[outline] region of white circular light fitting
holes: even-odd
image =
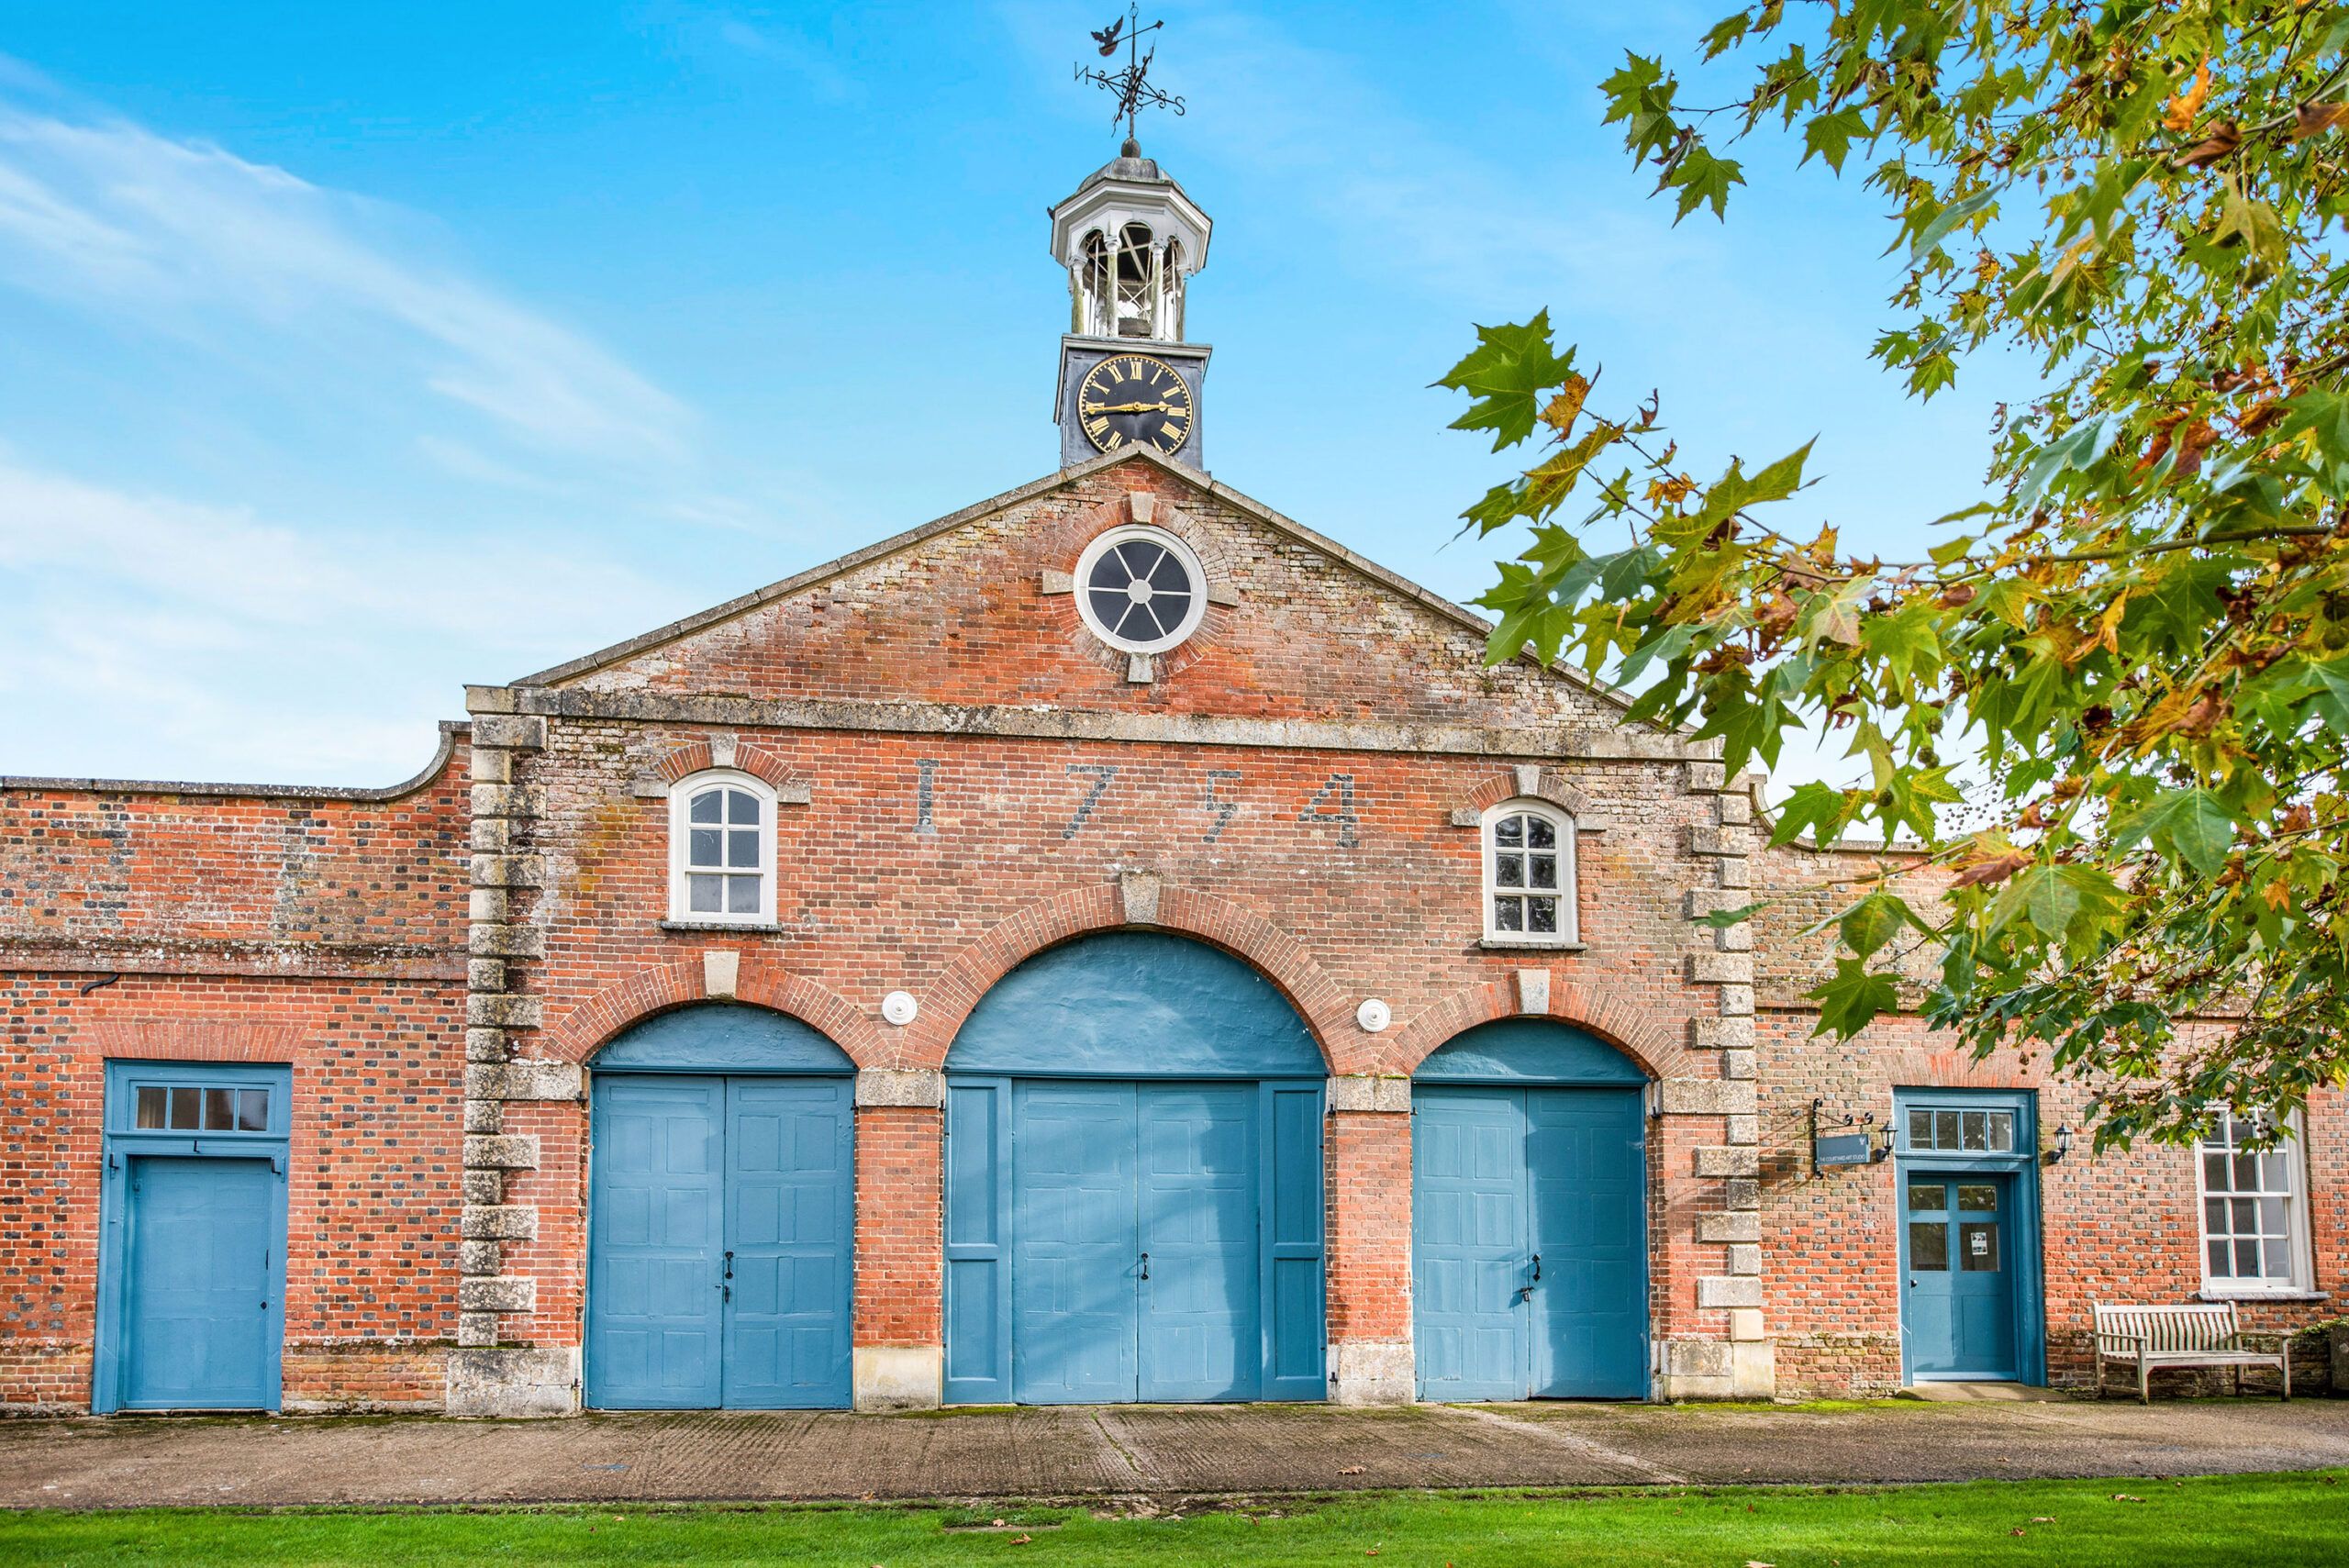
[[[889,993],[883,1000],[881,1006],[883,1018],[891,1024],[901,1027],[911,1023],[918,1016],[918,1005],[917,1000],[908,991],[896,990]]]
[[[1382,999],[1374,997],[1362,1001],[1356,1015],[1358,1024],[1364,1031],[1375,1034],[1384,1031],[1392,1022],[1391,1007]]]

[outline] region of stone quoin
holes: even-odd
[[[1206,349],[1186,338],[1187,288],[1208,258],[1208,217],[1131,144],[1052,211],[1052,246],[1073,293],[1055,401],[1063,464],[1047,477],[623,643],[506,684],[475,686],[420,774],[384,790],[0,777],[0,1408],[49,1411],[247,1407],[561,1417],[584,1408],[1267,1399],[1697,1398],[1874,1394],[1935,1378],[2087,1382],[2090,1303],[2237,1298],[2260,1329],[2317,1320],[2348,1258],[2349,1125],[2338,1093],[2317,1094],[2281,1150],[2059,1147],[2087,1093],[2020,1051],[1976,1063],[1907,1013],[1845,1045],[1813,1037],[1829,882],[1868,858],[1846,848],[1770,847],[1756,780],[1726,777],[1714,744],[1627,719],[1615,693],[1527,656],[1487,666],[1485,623],[1205,472]],[[1861,1163],[1813,1164],[1820,1132],[1864,1135]],[[1718,930],[1699,917],[1777,895],[1765,916]]]

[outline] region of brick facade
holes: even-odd
[[[960,1021],[1023,958],[1085,932],[1141,926],[1197,937],[1253,963],[1308,1021],[1331,1073],[1325,1149],[1331,1396],[1399,1398],[1411,1389],[1409,1072],[1460,1031],[1507,1016],[1559,1018],[1606,1039],[1656,1081],[1649,1132],[1652,1335],[1662,1396],[1872,1389],[1899,1377],[1888,1165],[1809,1180],[1801,1116],[1812,1097],[1888,1107],[1891,1087],[1971,1080],[1900,1019],[1863,1051],[1815,1046],[1767,933],[1689,920],[1798,876],[1796,855],[1756,853],[1753,795],[1697,743],[1622,724],[1609,697],[1527,661],[1487,668],[1475,620],[1189,469],[1134,452],[1085,464],[607,652],[469,695],[470,719],[423,778],[380,795],[0,780],[0,973],[8,1016],[0,1200],[0,1401],[71,1409],[89,1400],[103,1061],[164,1056],[292,1062],[296,1106],[285,1382],[288,1403],[558,1415],[578,1406],[595,1052],[637,1020],[711,997],[790,1013],[831,1039],[858,1066],[854,1340],[861,1403],[934,1399],[941,1340],[941,1071]],[[2084,1296],[2190,1289],[2194,1175],[2180,1156],[2155,1151],[2047,1170],[2049,1246],[2081,1251],[2048,1304],[2053,1369],[2070,1375]],[[777,882],[772,926],[722,930],[669,919],[669,785],[710,766],[745,771],[777,792]],[[1146,667],[1106,647],[1079,622],[1065,576],[1087,539],[1132,520],[1175,531],[1198,554],[1217,589],[1197,634]],[[1482,941],[1480,812],[1520,795],[1557,801],[1578,823],[1580,949],[1507,949]],[[2343,1260],[2337,1106],[2318,1108],[2320,1280]],[[903,990],[918,1004],[909,1023],[885,1020],[882,998]],[[2118,1271],[2156,1254],[2177,1266],[2132,1284]],[[1378,1030],[1357,1017],[1373,997],[1392,1012]]]

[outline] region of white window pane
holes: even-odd
[[[717,875],[693,875],[688,877],[688,910],[694,913],[721,913],[723,894],[721,884],[725,879]]]
[[[1558,902],[1554,897],[1535,896],[1527,898],[1529,931],[1541,934],[1555,934],[1558,929],[1557,917]]]
[[[730,791],[728,795],[728,819],[731,826],[756,826],[760,819],[759,802],[753,795],[742,791]]]
[[[2281,1194],[2288,1192],[2291,1186],[2288,1155],[2281,1150],[2260,1156],[2262,1185],[2264,1191]]]
[[[1556,833],[1554,826],[1548,818],[1531,815],[1526,820],[1529,846],[1538,849],[1553,849],[1556,842]]]
[[[1525,856],[1514,853],[1504,853],[1496,856],[1495,866],[1497,885],[1503,887],[1521,887],[1525,884],[1524,865]]]
[[[2231,1189],[2229,1161],[2223,1153],[2214,1151],[2204,1154],[2204,1181],[2207,1191],[2223,1194]]]
[[[2243,1239],[2234,1241],[2234,1278],[2260,1278],[2260,1243],[2254,1239]]]
[[[1512,816],[1504,817],[1496,822],[1494,831],[1496,844],[1503,846],[1521,846],[1524,841],[1525,817]]]
[[[1523,929],[1520,900],[1510,896],[1497,896],[1494,901],[1495,929],[1504,931],[1518,931]]]
[[[1994,1111],[1988,1114],[1988,1147],[1993,1151],[2010,1152],[2013,1147],[2014,1118],[2012,1112]]]
[[[268,1131],[269,1092],[263,1089],[243,1089],[239,1092],[239,1130]]]
[[[692,822],[716,824],[721,821],[722,799],[723,791],[710,790],[694,797],[689,806],[689,817]]]
[[[2246,1153],[2237,1153],[2232,1159],[2233,1169],[2231,1185],[2234,1191],[2256,1191],[2259,1184],[2258,1163],[2257,1156]]]
[[[1912,1107],[1909,1113],[1908,1135],[1911,1148],[1930,1148],[1932,1140],[1932,1113],[1929,1110]]]
[[[2208,1262],[2208,1273],[2213,1279],[2223,1279],[2232,1277],[2230,1264],[2232,1256],[2229,1245],[2224,1240],[2212,1240],[2207,1243]]]
[[[174,1129],[200,1130],[200,1111],[201,1091],[194,1087],[173,1087],[170,1092],[170,1129]]]
[[[714,867],[721,864],[721,851],[724,834],[721,829],[714,828],[696,828],[689,830],[688,864],[696,867]]]
[[[2229,1229],[2235,1234],[2255,1234],[2257,1228],[2255,1218],[2255,1200],[2244,1196],[2232,1200]]]
[[[142,1129],[162,1129],[165,1125],[166,1090],[161,1086],[140,1086],[136,1093],[136,1127]]]
[[[755,870],[759,865],[759,830],[752,828],[730,828],[728,832],[728,865],[734,869]]]
[[[1558,885],[1556,858],[1553,855],[1534,855],[1530,858],[1530,878],[1531,886],[1542,889],[1555,889]]]
[[[2270,1238],[2281,1237],[2286,1233],[2285,1201],[2281,1196],[2263,1197],[2258,1200],[2259,1218],[2258,1228],[2261,1234]]]
[[[2206,1234],[2223,1234],[2227,1228],[2227,1201],[2221,1197],[2206,1197],[2204,1205],[2204,1226]]]
[[[759,912],[760,895],[760,879],[755,876],[735,876],[728,879],[728,912],[734,914],[755,914]]]
[[[1934,1146],[1941,1149],[1954,1150],[1959,1147],[1959,1113],[1954,1110],[1935,1111],[1935,1125]]]
[[[2290,1271],[2287,1239],[2274,1235],[2265,1240],[2263,1248],[2265,1265],[2263,1277],[2276,1281],[2288,1281]]]

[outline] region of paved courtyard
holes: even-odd
[[[1159,1497],[1382,1488],[1936,1481],[1982,1477],[2154,1476],[2349,1466],[2349,1400],[2163,1403],[1890,1404],[1842,1409],[1549,1405],[1346,1409],[1320,1406],[1053,1407],[863,1417],[841,1413],[608,1415],[529,1424],[386,1418],[26,1419],[0,1422],[0,1506],[250,1505],[1136,1496]]]

